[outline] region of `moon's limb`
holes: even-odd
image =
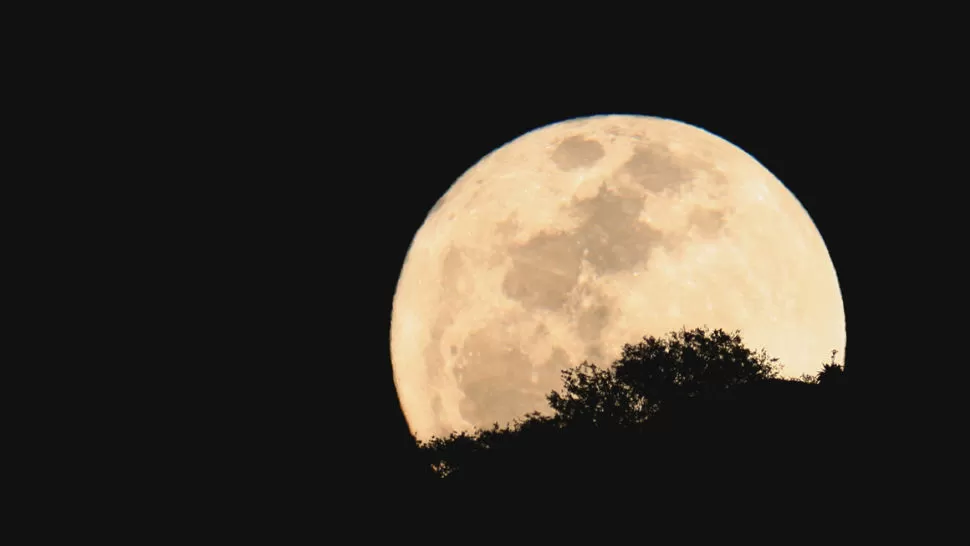
[[[532,131],[489,154],[467,172],[439,200],[414,238],[395,293],[391,340],[395,379],[405,414],[419,438],[498,422],[503,424],[532,410],[547,410],[545,394],[560,387],[559,371],[587,359],[607,365],[623,344],[685,326],[740,328],[746,343],[780,357],[790,375],[815,370],[831,349],[845,347],[844,315],[837,280],[822,239],[798,201],[759,163],[736,147],[707,132],[676,121],[633,116],[602,116],[568,121]]]

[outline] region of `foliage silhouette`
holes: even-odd
[[[845,372],[844,365],[838,364],[835,360],[836,350],[832,350],[831,359],[829,363],[824,364],[822,370],[820,370],[816,376],[816,382],[823,387],[831,389],[845,387],[847,383],[847,378]]]
[[[599,368],[594,364],[584,362],[577,367],[565,370],[561,374],[564,382],[563,392],[552,391],[547,397],[550,407],[554,410],[557,421],[564,425],[593,427],[604,426],[632,426],[643,422],[649,415],[650,405],[628,384],[618,380],[614,370]]]
[[[636,345],[624,345],[620,359],[613,364],[618,381],[628,385],[638,394],[655,405],[669,399],[701,396],[713,399],[739,385],[777,377],[781,367],[762,350],[755,352],[744,346],[739,332],[729,333],[719,329],[696,328],[672,332],[663,338],[646,337]]]
[[[567,474],[574,486],[584,483],[604,484],[604,480],[642,480],[660,488],[662,481],[687,476],[700,481],[717,479],[718,468],[757,468],[765,454],[776,448],[814,454],[807,442],[818,442],[820,431],[831,426],[830,411],[824,425],[816,426],[821,413],[814,392],[845,386],[843,368],[832,359],[817,375],[789,381],[778,378],[782,367],[763,350],[755,351],[744,346],[740,333],[704,328],[675,330],[663,337],[645,337],[638,343],[624,345],[620,357],[605,369],[587,361],[562,372],[563,387],[546,395],[553,415],[529,414],[506,426],[455,433],[418,443],[424,462],[452,483],[506,484],[557,483]]]

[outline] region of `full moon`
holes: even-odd
[[[623,344],[681,329],[705,326],[739,331],[746,345],[778,358],[786,377],[817,372],[833,350],[845,350],[845,311],[834,267],[818,230],[795,196],[757,160],[722,138],[683,122],[644,116],[610,115],[573,119],[538,128],[499,147],[464,173],[434,205],[409,248],[394,295],[390,339],[394,378],[405,416],[417,439],[505,423],[533,411],[550,412],[544,396],[561,387],[560,371],[585,361],[606,367],[619,356]]]

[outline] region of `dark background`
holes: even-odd
[[[579,21],[524,20],[516,13],[439,14],[366,6],[358,13],[271,14],[242,6],[237,11],[152,13],[140,21],[103,18],[111,33],[76,24],[82,39],[53,48],[52,63],[35,63],[55,80],[38,85],[41,108],[57,119],[34,124],[71,152],[44,148],[36,164],[66,170],[35,183],[44,212],[57,205],[74,214],[54,238],[72,253],[37,244],[38,251],[62,257],[44,291],[58,286],[84,303],[37,308],[76,332],[77,340],[47,336],[35,346],[64,348],[66,375],[40,369],[81,399],[55,416],[77,432],[52,454],[71,461],[67,472],[92,484],[79,492],[78,505],[91,506],[89,492],[105,493],[106,476],[116,476],[119,487],[107,492],[134,511],[146,510],[131,498],[152,497],[163,520],[209,519],[220,510],[236,525],[241,515],[276,510],[288,519],[316,522],[335,503],[405,498],[397,487],[415,475],[415,450],[394,390],[389,351],[392,294],[410,241],[434,202],[464,171],[493,149],[536,127],[577,116],[612,113],[663,116],[696,125],[739,146],[771,170],[804,205],[827,243],[842,287],[848,331],[848,366],[861,446],[872,436],[874,447],[838,454],[895,490],[900,475],[938,466],[934,425],[943,421],[916,398],[934,398],[959,367],[963,332],[950,319],[963,270],[943,267],[941,255],[959,255],[961,247],[945,239],[961,231],[964,213],[942,214],[964,182],[945,160],[965,157],[962,140],[953,137],[958,107],[943,104],[961,73],[946,56],[956,32],[911,33],[910,13],[891,23],[875,12],[758,14],[755,29],[712,17],[665,18],[651,7],[579,16]]]
[[[675,86],[641,74],[617,83],[566,74],[521,72],[503,75],[498,67],[473,70],[440,65],[403,73],[388,82],[387,93],[364,102],[354,114],[340,113],[353,129],[350,137],[322,130],[340,144],[320,142],[318,174],[306,182],[321,187],[293,198],[308,215],[323,215],[328,225],[303,236],[313,263],[321,266],[318,300],[306,303],[311,320],[300,329],[311,339],[320,339],[319,352],[307,358],[305,365],[351,373],[352,383],[319,388],[353,417],[343,422],[366,448],[361,450],[382,470],[369,476],[380,476],[408,460],[411,439],[394,390],[389,354],[389,330],[393,293],[411,239],[438,198],[462,173],[490,151],[536,127],[578,116],[609,113],[642,114],[670,118],[701,127],[739,146],[768,168],[795,194],[816,224],[832,256],[842,289],[847,320],[849,367],[853,374],[859,300],[853,297],[860,280],[852,266],[868,258],[857,245],[860,232],[867,229],[854,208],[853,194],[864,191],[867,151],[861,144],[874,129],[847,88],[837,95],[826,93],[835,84],[821,72],[810,85],[801,77],[797,84],[767,73],[755,79],[739,75],[721,85],[703,79]],[[858,377],[865,378],[864,363],[859,363]]]
[[[837,50],[779,54],[767,47],[721,56],[715,48],[702,57],[680,55],[670,62],[621,56],[590,57],[558,46],[521,48],[482,47],[473,53],[451,51],[448,40],[381,41],[368,51],[347,46],[263,58],[257,46],[239,67],[228,69],[218,63],[200,63],[199,76],[216,83],[183,94],[195,115],[179,158],[203,158],[207,170],[186,169],[185,189],[191,195],[192,219],[180,233],[189,244],[176,250],[190,257],[175,273],[193,288],[180,310],[173,346],[206,347],[174,355],[194,395],[180,422],[191,422],[192,439],[184,443],[185,453],[210,453],[196,470],[212,470],[239,487],[282,488],[292,498],[350,483],[355,493],[386,491],[415,472],[414,446],[394,390],[389,348],[392,295],[411,240],[433,204],[461,174],[494,149],[534,128],[578,116],[615,113],[666,117],[698,126],[740,147],[772,171],[801,202],[822,234],[840,279],[847,322],[847,365],[855,394],[889,396],[872,385],[884,378],[885,355],[899,354],[886,340],[879,318],[892,317],[882,279],[896,274],[905,261],[886,262],[886,250],[899,253],[900,238],[888,236],[884,218],[899,215],[895,188],[915,181],[896,171],[914,139],[899,137],[899,115],[887,115],[887,108],[900,105],[890,78],[876,77],[877,66]],[[884,409],[867,402],[864,409],[888,423]],[[893,305],[910,296],[894,280]],[[879,425],[873,419],[862,428],[866,435]],[[908,109],[915,113],[927,100],[921,98]],[[173,289],[171,306],[185,296]]]

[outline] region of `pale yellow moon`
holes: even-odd
[[[743,150],[702,129],[672,120],[642,116],[612,115],[573,119],[539,128],[501,146],[464,173],[435,205],[412,240],[394,295],[390,339],[395,383],[408,424],[418,439],[499,423],[503,425],[531,411],[550,412],[544,395],[561,387],[560,370],[586,360],[606,366],[619,356],[621,345],[684,327],[739,329],[746,344],[780,359],[786,377],[817,372],[832,350],[844,350],[846,338],[843,302],[834,267],[822,238],[806,211],[776,177]]]

